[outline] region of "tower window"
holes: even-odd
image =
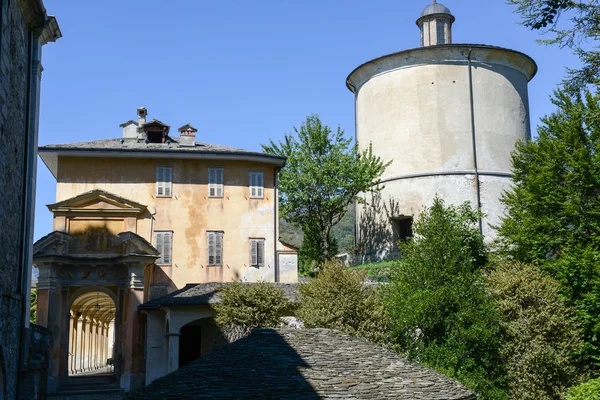
[[[413,236],[412,227],[413,217],[399,217],[397,218],[392,218],[391,221],[394,239],[395,242],[399,241],[406,242],[409,238]]]
[[[446,44],[446,34],[445,36],[446,30],[446,25],[445,21],[437,20],[436,23],[437,40],[436,44],[440,45],[441,44]]]
[[[424,23],[421,23],[420,28],[420,37],[421,45],[423,48],[424,44]]]

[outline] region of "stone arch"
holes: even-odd
[[[114,353],[115,334],[118,325],[117,312],[117,298],[113,292],[101,286],[87,286],[75,292],[68,300],[70,315],[68,340],[69,355],[67,363],[67,368],[69,375],[75,375],[83,373],[101,373],[112,372]]]
[[[214,318],[208,316],[202,318],[196,319],[188,322],[179,329],[179,347],[178,351],[179,355],[179,367],[183,367],[196,359],[209,354],[214,350],[224,344],[223,338],[220,330],[215,323]]]

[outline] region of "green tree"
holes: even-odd
[[[596,378],[598,379],[593,379],[574,387],[570,389],[567,395],[566,400],[600,400],[600,378]]]
[[[542,119],[542,124],[538,129],[538,137],[533,141],[519,143],[512,156],[514,189],[504,195],[502,201],[507,207],[507,213],[499,228],[500,248],[508,255],[521,262],[535,264],[559,282],[561,292],[575,308],[578,320],[582,328],[585,342],[583,353],[593,364],[596,371],[600,366],[600,120],[597,116],[600,96],[587,93],[583,99],[579,96],[572,97],[558,90],[553,100],[558,110]]]
[[[600,81],[600,53],[597,42],[600,38],[600,0],[508,0],[508,3],[517,6],[516,12],[522,15],[524,25],[534,30],[539,30],[543,29],[553,37],[538,41],[544,44],[556,44],[560,46],[569,48],[578,56],[583,66],[579,69],[568,69],[568,78],[565,82],[569,89],[577,91],[589,84],[598,85]],[[564,27],[559,24],[559,20],[564,20],[563,16],[569,19],[569,26]]]
[[[406,243],[399,243],[402,259],[392,270],[385,296],[393,326],[393,341],[403,349],[409,357],[460,381],[486,399],[506,399],[499,355],[500,339],[499,315],[492,301],[487,295],[481,270],[486,262],[484,240],[478,229],[478,213],[467,203],[460,206],[446,206],[440,198],[436,197],[431,207],[424,210],[413,226],[415,237]]]
[[[32,289],[30,295],[30,322],[35,324],[36,320],[37,302],[37,289]]]
[[[282,290],[267,282],[249,283],[236,282],[222,287],[219,291],[220,302],[214,304],[216,315],[215,322],[224,332],[226,337],[231,341],[246,335],[254,328],[263,327],[279,327],[282,323],[281,318],[290,307],[290,303],[286,298]]]
[[[356,144],[352,145],[350,139],[344,137],[344,133],[339,126],[334,134],[327,125],[322,124],[317,115],[310,115],[298,129],[294,127],[295,135],[286,135],[284,141],[277,144],[271,140],[269,145],[262,145],[265,152],[287,157],[286,167],[279,174],[280,208],[283,217],[288,221],[302,228],[307,245],[314,247],[308,252],[318,257],[319,262],[329,259],[335,255],[335,242],[332,238],[332,229],[341,219],[347,211],[349,204],[360,200],[358,194],[370,189],[378,190],[381,175],[389,164],[382,162],[380,158],[373,155],[370,148],[360,153]],[[312,240],[306,240],[309,233]]]
[[[306,328],[323,328],[336,329],[383,345],[388,342],[389,321],[381,296],[379,286],[365,283],[366,271],[345,269],[339,262],[330,261],[325,263],[324,267],[315,278],[299,285],[300,299],[296,315],[304,324]]]
[[[498,261],[488,280],[488,290],[500,311],[503,340],[501,354],[507,374],[511,397],[515,400],[559,400],[563,398],[567,388],[576,383],[579,375],[574,355],[582,345],[582,340],[578,325],[575,321],[573,310],[565,304],[564,299],[560,296],[558,283],[544,274],[535,266],[508,261]]]

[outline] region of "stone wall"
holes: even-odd
[[[30,330],[28,316],[23,312],[29,309],[32,240],[37,138],[39,111],[39,95],[41,46],[48,41],[55,41],[61,34],[55,19],[47,15],[41,0],[0,0],[0,185],[2,196],[0,204],[0,242],[2,246],[0,253],[0,400],[11,400],[16,398],[31,399],[43,397],[46,365],[38,360],[48,349],[39,343],[50,341],[50,337],[39,342],[44,335],[40,330]],[[34,345],[41,354],[34,354],[30,345]],[[20,388],[28,388],[22,395]],[[37,360],[31,359],[35,355]]]
[[[22,222],[25,163],[26,158],[25,137],[27,130],[26,124],[28,67],[28,42],[29,34],[22,11],[16,1],[1,1],[0,65],[0,185],[3,194],[0,209],[0,241],[2,248],[0,255],[0,287],[2,294],[0,301],[0,314],[2,318],[0,325],[0,373],[3,377],[3,386],[0,391],[4,393],[4,399],[16,398],[18,373],[19,347],[22,323],[21,311],[24,301],[29,301],[29,294],[23,295],[21,281],[23,274],[21,257],[22,247]]]

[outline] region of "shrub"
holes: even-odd
[[[290,305],[282,290],[277,288],[272,284],[266,282],[250,283],[234,282],[219,289],[220,302],[213,305],[217,314],[215,319],[216,323],[223,330],[226,337],[231,341],[246,335],[254,328],[263,327],[279,327],[282,323],[281,318]]]
[[[481,399],[499,399],[506,398],[503,379],[504,375],[499,361],[500,333],[499,315],[485,291],[484,280],[481,270],[486,261],[483,237],[479,232],[477,226],[479,214],[468,205],[446,207],[443,201],[436,197],[431,208],[425,209],[415,223],[413,229],[415,237],[407,243],[400,243],[401,260],[392,270],[385,297],[393,327],[392,339],[409,357],[460,381],[468,387],[481,395]]]
[[[600,400],[600,378],[596,378],[574,387],[569,390],[565,400]]]
[[[323,268],[314,279],[299,285],[300,300],[296,315],[304,324],[308,328],[324,328],[335,329],[382,344],[386,342],[389,323],[381,297],[379,288],[375,285],[369,285],[365,283],[366,271],[345,269],[339,262],[330,261],[325,263]]]
[[[578,376],[574,354],[582,347],[582,338],[572,309],[566,306],[559,293],[559,283],[543,275],[538,268],[529,265],[505,261],[499,263],[489,276],[488,285],[489,291],[501,314],[501,326],[504,338],[501,353],[507,374],[512,399],[521,400],[547,400],[562,399],[567,388],[575,383]]]

